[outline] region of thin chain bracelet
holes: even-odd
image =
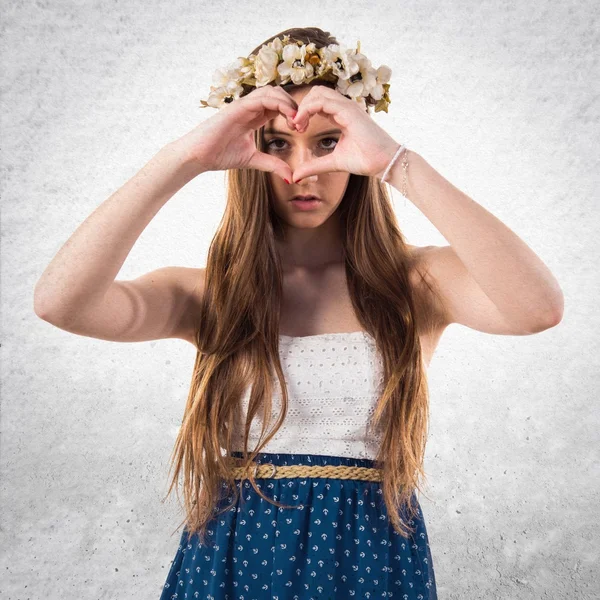
[[[404,149],[404,155],[402,164],[403,170],[403,181],[402,188],[401,192],[404,197],[407,197],[407,180],[408,158],[407,159],[408,149],[403,145],[401,145],[390,162],[383,175],[380,181],[384,182],[390,170],[400,154]]]

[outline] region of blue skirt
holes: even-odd
[[[286,478],[256,478],[256,484],[265,495],[293,508],[280,508],[262,499],[248,481],[244,481],[236,504],[212,520],[207,527],[207,545],[201,545],[196,534],[190,538],[185,527],[159,600],[205,599],[210,600],[294,600],[331,599],[352,596],[357,598],[396,598],[400,600],[437,600],[433,563],[422,513],[417,500],[418,518],[408,522],[416,530],[406,538],[396,532],[388,519],[380,482],[331,478],[292,477]],[[374,467],[372,459],[308,454],[261,453],[257,455],[254,462],[281,465],[344,465]],[[221,509],[233,502],[233,495],[224,495]],[[232,452],[231,456],[242,457],[242,452]]]

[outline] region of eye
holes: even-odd
[[[329,149],[333,150],[337,145],[338,139],[336,138],[325,138],[321,141],[325,142],[326,141],[332,141],[336,143],[335,146],[331,146],[324,149]]]
[[[280,138],[275,138],[265,143],[267,148],[276,152],[280,152],[284,151],[285,147],[276,147],[272,145],[280,142],[287,145],[286,141]],[[321,149],[327,151],[334,150],[338,142],[338,138],[329,137],[327,138],[323,138],[319,143],[330,142],[335,142],[335,145],[327,145]]]
[[[280,148],[274,148],[272,145],[278,142],[284,142],[284,140],[279,138],[276,138],[266,143],[267,148],[270,149],[277,151],[282,149]]]

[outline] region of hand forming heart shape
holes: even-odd
[[[293,121],[298,131],[305,131],[312,115],[321,113],[342,130],[342,134],[333,151],[329,154],[306,162],[299,166],[293,174],[294,183],[312,175],[336,171],[343,171],[360,175],[373,176],[380,178],[400,145],[390,135],[377,125],[365,110],[356,102],[329,87],[321,85],[314,85],[299,103],[297,113]]]

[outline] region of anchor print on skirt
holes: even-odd
[[[246,480],[236,504],[209,523],[207,544],[203,547],[196,536],[189,537],[185,528],[159,600],[249,600],[267,598],[275,600],[304,600],[348,597],[363,598],[394,598],[404,600],[437,600],[434,570],[425,524],[420,506],[417,518],[408,522],[416,531],[407,538],[397,533],[389,522],[379,482],[325,478],[258,478],[257,483],[265,495],[295,508],[287,509],[274,506],[261,498]],[[256,457],[256,462],[283,465],[299,464],[373,466],[371,459],[309,454],[263,453]],[[220,509],[231,503],[234,497],[224,495]]]

